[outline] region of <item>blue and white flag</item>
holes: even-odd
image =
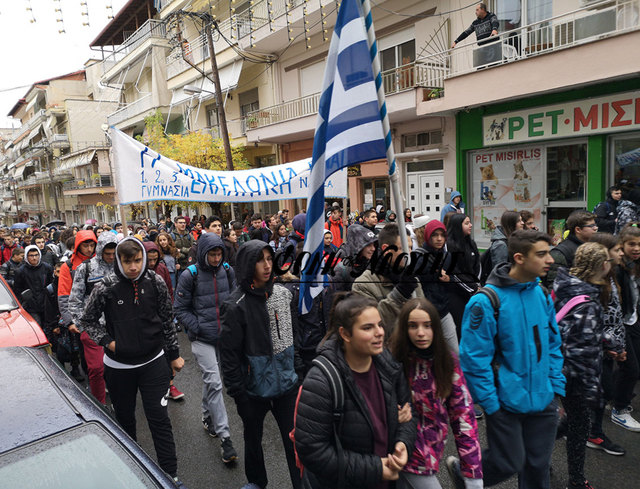
[[[371,51],[360,0],[349,0],[341,3],[328,54],[314,140],[307,209],[304,250],[309,256],[304,262],[300,291],[300,309],[303,314],[311,309],[313,298],[318,295],[326,284],[327,276],[321,275],[325,218],[324,211],[324,181],[333,173],[345,167],[376,159],[386,158],[386,146],[383,130],[382,119],[372,65]]]

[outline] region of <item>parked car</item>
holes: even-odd
[[[50,353],[50,345],[41,327],[21,305],[17,297],[2,277],[0,275],[0,347],[23,346],[43,348]],[[31,292],[26,290],[23,295],[29,294]]]
[[[63,368],[41,349],[15,347],[0,349],[0,387],[6,392],[11,392],[11,396],[0,396],[0,411],[2,418],[0,425],[0,488],[77,489],[95,488],[116,489],[137,489],[158,488],[175,489],[181,487],[167,474],[127,435],[98,403],[67,375]]]

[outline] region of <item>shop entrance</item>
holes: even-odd
[[[390,210],[390,183],[388,178],[377,178],[373,179],[362,179],[364,210],[374,208],[379,205],[383,205],[386,210]],[[394,209],[398,215],[402,212]]]
[[[445,203],[445,199],[443,166],[443,160],[434,160],[436,161],[408,162],[406,165],[407,183],[406,190],[408,206],[411,210],[413,215],[420,214],[427,214],[432,218],[439,219],[441,210]]]

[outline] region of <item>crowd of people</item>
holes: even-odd
[[[218,217],[168,218],[134,227],[110,226],[6,232],[0,249],[1,273],[18,296],[31,289],[25,309],[41,324],[60,362],[70,364],[70,374],[80,381],[87,374],[91,393],[104,405],[109,397],[119,424],[136,439],[135,397],[140,392],[160,466],[175,478],[178,470],[173,432],[165,400],[184,397],[172,381],[183,365],[177,334],[183,329],[202,374],[201,421],[206,432],[219,439],[224,463],[237,460],[222,388],[233,400],[243,427],[245,473],[248,483],[264,489],[268,483],[262,444],[264,418],[271,411],[279,429],[293,488],[436,488],[447,433],[452,430],[459,457],[448,457],[444,464],[456,488],[474,489],[495,485],[517,474],[522,488],[548,488],[551,454],[557,437],[567,436],[568,487],[589,489],[584,466],[586,446],[620,456],[626,452],[604,434],[605,403],[612,403],[611,421],[627,430],[640,431],[640,424],[631,414],[631,402],[640,372],[640,197],[613,187],[595,213],[577,209],[566,219],[567,237],[553,248],[551,237],[535,229],[531,212],[505,212],[486,252],[481,253],[472,237],[472,223],[457,192],[440,221],[404,210],[401,216],[413,247],[410,256],[403,252],[397,215],[381,206],[344,218],[339,204],[327,205],[324,249],[328,282],[304,315],[299,310],[302,269],[293,258],[303,253],[306,215],[285,210],[271,216],[248,214],[239,221],[227,223]],[[477,418],[486,418],[488,448],[480,448]]]

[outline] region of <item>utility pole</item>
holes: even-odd
[[[213,19],[209,18],[205,28],[209,49],[212,71],[215,87],[216,104],[221,135],[223,143],[228,171],[233,171],[234,169],[227,125],[226,116],[222,102],[222,95],[218,70],[211,28],[212,20]],[[231,220],[235,220],[235,215],[234,202],[230,203],[231,211]]]
[[[58,199],[57,194],[57,185],[54,181],[52,169],[52,158],[50,158],[48,152],[45,151],[46,156],[47,160],[48,172],[51,184],[50,189],[53,193],[54,200],[56,211],[56,219],[60,219],[60,211]]]
[[[15,202],[16,206],[16,222],[19,222],[19,214],[20,216],[19,207],[19,202],[17,194],[16,185],[16,180],[12,177],[11,176],[11,181],[13,185],[13,189]]]

